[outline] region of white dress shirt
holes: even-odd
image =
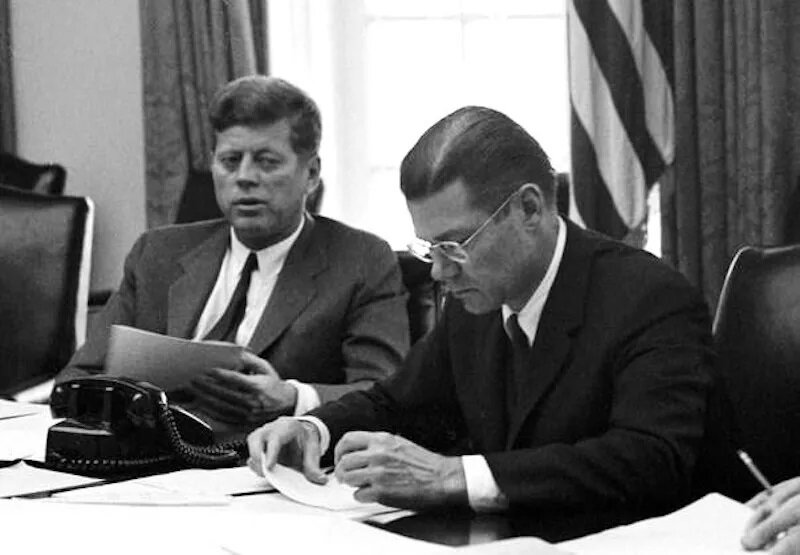
[[[216,282],[203,310],[193,335],[193,339],[200,340],[210,331],[225,312],[236,288],[248,255],[253,251],[258,259],[258,268],[253,271],[248,291],[245,314],[237,330],[235,343],[244,346],[248,345],[267,305],[289,252],[303,229],[304,217],[297,228],[291,235],[277,243],[261,250],[252,251],[239,241],[233,229],[230,230],[230,245],[223,258]],[[320,402],[319,396],[313,386],[294,380],[285,380],[297,389],[297,402],[295,406],[294,415],[301,414],[319,406]]]
[[[488,512],[507,508],[508,501],[499,488],[483,455],[467,455],[461,457],[466,483],[470,507],[477,512]],[[558,228],[556,244],[551,261],[541,282],[528,301],[518,313],[518,321],[531,346],[535,339],[542,311],[560,266],[566,242],[566,224],[558,216]],[[321,454],[325,453],[330,445],[330,433],[326,425],[318,418],[311,416],[302,416],[300,420],[311,422],[316,426],[320,435]],[[502,314],[504,325],[513,312],[510,307],[503,305]]]

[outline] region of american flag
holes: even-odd
[[[572,191],[578,214],[576,218],[589,227],[620,238],[639,228],[647,219],[647,193],[673,161],[674,149],[673,89],[674,78],[672,50],[673,2],[669,0],[568,0],[568,33],[569,41],[572,153]]]

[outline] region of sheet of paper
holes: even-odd
[[[434,555],[451,554],[455,552],[454,548],[410,538],[375,528],[365,524],[344,519],[334,512],[327,515],[315,517],[277,514],[254,516],[260,524],[256,533],[229,535],[222,539],[221,544],[232,553],[239,555],[260,555],[279,552],[294,553],[313,553],[329,555],[409,555]]]
[[[455,550],[456,555],[569,555],[570,552],[560,549],[552,544],[538,538],[532,537],[517,537],[473,545],[460,547]]]
[[[158,387],[167,391],[178,389],[188,384],[200,371],[214,367],[235,368],[244,348],[233,344],[217,342],[192,341],[149,332],[126,326],[113,325],[110,333],[109,346],[106,362],[106,373],[111,376],[123,376],[132,378],[138,381],[147,381]]]
[[[89,484],[101,482],[102,480],[95,478],[91,478],[32,467],[23,462],[21,462],[13,466],[0,469],[0,497],[9,497]]]
[[[237,467],[218,469],[188,469],[85,489],[68,492],[55,496],[62,500],[71,502],[140,505],[225,505],[231,503],[235,494],[266,492],[276,491],[267,479],[257,476],[247,467]]]
[[[49,407],[45,405],[19,402],[0,399],[0,420],[1,420],[45,413],[49,413]]]
[[[263,473],[269,480],[281,493],[297,502],[334,511],[340,511],[364,507],[364,503],[357,501],[353,496],[356,489],[339,482],[333,474],[329,475],[327,483],[323,485],[315,484],[306,479],[303,474],[291,468],[281,465],[276,465],[272,470],[264,468]],[[380,506],[390,511],[390,507]]]
[[[49,553],[64,555],[140,555],[150,553],[190,553],[194,555],[231,555],[221,547],[220,536],[229,529],[242,532],[234,523],[229,524],[225,512],[227,508],[205,507],[144,507],[81,505],[41,500],[0,500],[0,520],[2,527],[0,550],[3,554],[26,555]]]
[[[135,481],[168,490],[188,494],[211,495],[229,495],[275,491],[275,487],[266,479],[255,474],[246,465],[241,467],[214,469],[187,469],[165,474],[151,476],[138,479]]]
[[[452,548],[412,539],[344,519],[333,513],[322,516],[302,516],[290,514],[260,514],[236,510],[232,507],[174,507],[74,504],[44,500],[0,500],[0,521],[2,525],[0,544],[3,553],[23,554],[56,553],[66,555],[140,555],[144,553],[191,553],[195,555],[262,555],[266,553],[323,553],[327,555],[384,555],[403,554],[436,555],[454,552]]]
[[[179,492],[135,481],[113,483],[104,485],[65,492],[52,496],[52,500],[68,503],[119,505],[164,506],[206,506],[229,505],[232,499],[230,496]]]
[[[607,555],[623,553],[646,553],[650,555],[673,555],[677,553],[684,555],[722,555],[748,553],[740,545],[741,534],[752,511],[744,505],[718,494],[710,494],[679,510],[664,516],[610,529],[596,534],[558,544],[559,548],[581,555]]]
[[[45,458],[46,444],[48,428],[61,420],[52,418],[48,412],[50,411],[22,417],[0,420],[0,460],[10,460],[22,458],[43,462]]]

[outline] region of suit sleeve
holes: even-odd
[[[137,289],[136,284],[136,269],[138,262],[145,247],[145,236],[141,236],[134,245],[126,258],[124,266],[123,277],[119,288],[110,298],[98,316],[91,329],[86,341],[76,352],[67,365],[56,377],[56,382],[61,382],[72,378],[103,373],[108,343],[109,332],[113,324],[117,324],[134,326]]]
[[[352,392],[337,401],[328,403],[308,413],[321,419],[328,428],[331,435],[331,445],[335,445],[344,434],[352,430],[385,431],[402,435],[426,447],[439,451],[445,451],[462,436],[463,428],[451,373],[449,367],[446,343],[442,338],[447,334],[444,321],[440,321],[435,328],[412,347],[400,370],[389,379],[377,383],[368,390]]]
[[[572,509],[583,507],[670,507],[687,499],[697,450],[702,437],[706,398],[710,383],[711,358],[708,315],[704,301],[687,285],[674,283],[665,287],[651,288],[633,303],[618,331],[615,347],[609,351],[608,372],[611,386],[608,411],[608,427],[603,433],[571,443],[565,442],[487,454],[486,459],[499,486],[512,505],[539,508],[562,507]],[[585,387],[600,387],[588,382]]]
[[[384,241],[369,241],[357,263],[359,278],[346,315],[341,341],[341,351],[345,384],[329,384],[313,383],[322,404],[339,398],[346,393],[369,388],[372,384],[393,375],[401,365],[409,347],[409,328],[406,304],[407,294],[402,282],[399,266],[395,254]]]

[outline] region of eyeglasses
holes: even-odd
[[[467,238],[460,242],[446,240],[433,243],[416,237],[412,242],[408,243],[407,248],[412,255],[421,260],[429,263],[433,262],[433,254],[435,253],[446,258],[451,261],[461,264],[466,263],[470,257],[467,251],[469,243],[475,239],[503,209],[519,191],[519,189],[508,196],[504,202]]]

